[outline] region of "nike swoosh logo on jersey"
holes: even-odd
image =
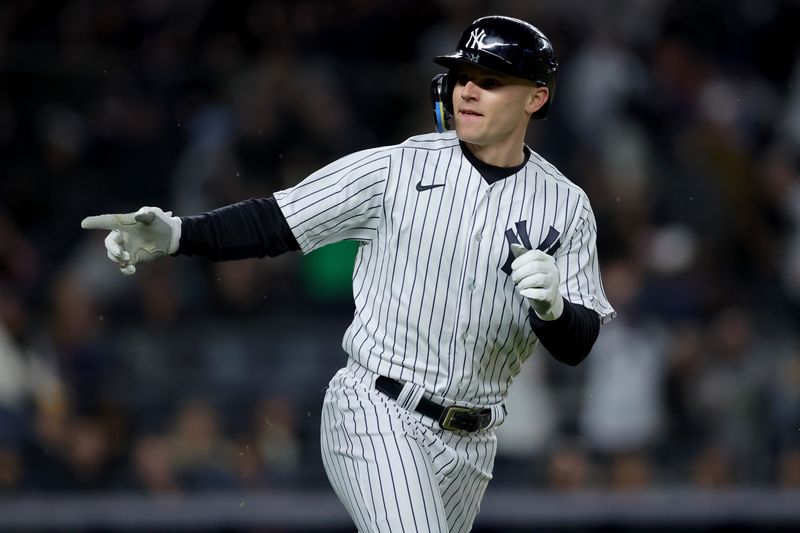
[[[428,190],[439,187],[444,187],[445,184],[433,184],[423,185],[421,181],[419,181],[416,185],[416,190],[419,192],[427,191]]]

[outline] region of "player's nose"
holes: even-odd
[[[462,99],[476,99],[480,88],[470,79],[463,87],[461,94]]]

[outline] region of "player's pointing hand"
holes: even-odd
[[[157,207],[143,207],[134,213],[108,214],[87,217],[80,223],[83,229],[97,229],[111,231],[104,241],[109,259],[117,264],[124,275],[133,275],[136,270],[134,265],[177,252],[181,231],[181,222],[179,217],[174,217],[171,212],[165,212]]]
[[[540,250],[529,250],[518,244],[511,244],[512,253],[517,257],[511,264],[512,272],[511,277],[521,295],[527,298],[531,306],[539,318],[546,321],[554,320],[562,315],[564,304],[563,299],[559,291],[560,279],[560,274],[553,257]]]

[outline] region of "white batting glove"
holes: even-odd
[[[563,299],[559,291],[560,279],[560,274],[553,257],[540,250],[527,250],[524,246],[517,244],[511,244],[511,249],[516,259],[511,263],[512,272],[511,277],[516,286],[519,293],[526,298],[538,317],[545,321],[555,320],[562,315],[564,304]]]
[[[178,250],[181,232],[181,221],[179,217],[174,217],[171,212],[165,212],[157,207],[143,207],[134,213],[116,214],[107,214],[87,217],[80,223],[83,229],[98,229],[111,231],[104,241],[109,259],[117,264],[124,275],[133,275],[136,270],[134,265],[174,253]]]

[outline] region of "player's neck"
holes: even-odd
[[[524,148],[524,142],[515,143],[480,145],[467,142],[463,142],[474,156],[488,165],[492,165],[498,167],[514,167],[522,164],[525,159]]]

